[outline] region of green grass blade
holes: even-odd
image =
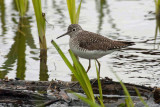
[[[158,7],[160,4],[160,0],[158,0]]]
[[[55,41],[52,40],[51,42],[54,46],[58,52],[59,53],[66,64],[75,76],[76,78],[79,82],[85,93],[90,100],[95,103],[95,100],[92,88],[90,82],[89,77],[88,79],[87,73],[86,73],[84,68],[79,62],[75,56],[70,49],[69,52],[73,61],[73,62],[75,65],[75,67],[73,67],[69,61],[61,50],[55,42]]]
[[[78,81],[79,79],[80,81],[80,77],[78,73],[69,61],[66,57],[62,51],[53,39],[51,42],[54,46],[64,61],[68,67],[74,75]]]
[[[76,12],[75,14],[76,7],[75,4],[75,0],[67,0],[67,4],[70,17],[71,23],[74,24],[75,22],[75,16]]]
[[[78,80],[84,91],[89,99],[91,99],[94,103],[95,101],[95,100],[92,88],[90,82],[89,78],[86,72],[83,67],[79,62],[75,56],[72,52],[71,49],[69,52],[73,61],[73,63],[74,63],[76,68],[77,68],[79,72],[80,80]]]
[[[80,11],[81,7],[82,0],[81,0],[76,13],[76,19],[75,23],[78,24],[79,20]]]
[[[90,105],[92,107],[102,107],[96,103],[92,102],[92,100],[89,100],[89,99],[82,96],[78,94],[74,93],[72,93],[83,101]]]
[[[74,75],[78,81],[82,81],[80,75],[79,77],[79,72],[76,72],[79,70],[76,71],[75,69],[71,64],[62,51],[53,39],[51,42],[54,46],[64,61],[68,67]]]
[[[134,107],[134,104],[129,93],[127,89],[123,83],[115,72],[113,72],[116,77],[119,81],[123,89],[128,101],[129,105],[129,107]]]
[[[16,0],[16,2],[17,8],[21,17],[23,17],[25,14],[27,10],[28,0]]]
[[[160,14],[160,0],[154,0],[155,4],[155,7],[156,11],[155,9],[156,13],[156,16],[159,16]]]
[[[149,107],[143,99],[140,94],[137,88],[135,88],[135,90],[136,92],[139,97],[139,98],[141,101],[145,106],[145,107]]]
[[[67,1],[67,5],[69,13],[70,19],[72,24],[78,24],[80,12],[81,4],[82,0],[81,0],[77,10],[76,12],[76,4],[75,0],[65,0]]]
[[[125,103],[126,107],[130,107],[129,100],[130,99],[125,99]]]
[[[89,79],[85,71],[85,69],[84,71],[82,67],[79,62],[78,60],[77,62],[77,60],[73,53],[70,51],[70,54],[72,59],[74,63],[76,68],[77,68],[79,73],[80,81],[79,81],[81,85],[84,90],[84,91],[86,94],[88,98],[94,99],[94,97],[92,93],[93,93]]]
[[[95,63],[97,75],[98,84],[100,97],[99,100],[101,104],[102,107],[105,107],[103,101],[103,97],[101,84],[99,72],[97,66],[95,61]]]
[[[104,102],[103,104],[103,100],[101,100],[98,96],[98,99],[101,105],[101,107],[105,107]]]
[[[42,15],[41,0],[32,0],[33,5],[35,13],[37,24],[39,37],[40,47],[42,49],[47,49],[47,47],[45,35],[46,25],[44,17]]]
[[[76,19],[75,14],[76,16],[76,5],[75,0],[71,0],[72,2],[71,1],[72,5],[72,13],[73,17],[72,15],[73,19],[73,24],[75,24]]]
[[[53,39],[51,42],[54,46],[64,61],[68,67],[72,72],[73,74],[75,70],[74,69],[72,65],[71,64],[62,51]]]
[[[72,65],[66,57],[62,51],[53,39],[51,42],[54,46],[64,61],[68,67],[78,80],[79,80],[79,73],[75,71],[74,67]]]
[[[71,13],[71,0],[67,0],[68,11],[70,16],[71,23],[73,23],[73,21]]]

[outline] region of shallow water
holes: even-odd
[[[79,24],[81,25],[83,29],[97,33],[114,40],[133,41],[137,44],[135,45],[120,51],[117,51],[109,55],[107,55],[99,59],[101,66],[101,77],[108,77],[117,80],[112,72],[116,72],[122,80],[123,82],[127,82],[132,83],[150,86],[160,86],[159,81],[160,83],[159,75],[160,77],[160,51],[159,47],[160,39],[159,34],[155,44],[155,37],[156,21],[154,13],[155,9],[155,5],[153,0],[104,0],[100,2],[99,0],[87,0],[82,3],[80,18]],[[1,23],[0,24],[0,78],[8,77],[9,78],[18,78],[26,80],[42,80],[40,81],[56,79],[66,81],[70,81],[75,79],[71,74],[71,72],[67,67],[59,55],[54,47],[51,43],[51,40],[54,39],[69,59],[72,60],[69,56],[68,49],[69,36],[58,39],[55,38],[66,32],[67,28],[70,23],[66,2],[65,0],[42,0],[42,4],[43,12],[45,12],[47,21],[51,24],[46,24],[46,36],[48,49],[47,56],[47,64],[44,71],[40,68],[39,47],[39,41],[38,37],[36,24],[33,7],[31,1],[29,0],[29,7],[25,19],[21,20],[19,16],[18,12],[15,7],[15,3],[11,0],[3,0],[6,2],[1,3],[0,14]],[[95,64],[92,60],[92,66],[88,74],[90,78],[96,78],[96,73]],[[87,70],[88,64],[88,60],[79,59]],[[24,25],[22,29],[17,28],[23,22]]]

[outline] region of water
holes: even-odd
[[[133,83],[143,85],[160,87],[159,81],[160,83],[159,75],[160,77],[160,51],[159,47],[160,39],[159,34],[155,44],[155,37],[156,21],[154,13],[155,9],[154,1],[150,0],[102,0],[101,2],[98,0],[87,0],[82,3],[80,18],[79,24],[86,30],[101,34],[111,39],[126,41],[133,41],[137,44],[126,49],[115,52],[100,59],[99,60],[101,64],[101,77],[108,77],[117,80],[112,72],[116,72],[122,80],[124,82]],[[23,20],[19,18],[19,14],[15,7],[15,4],[13,0],[4,0],[4,3],[0,3],[0,21],[1,19],[0,28],[0,78],[8,77],[9,78],[19,78],[23,80],[34,80],[47,81],[55,79],[66,81],[71,81],[75,78],[71,75],[71,71],[67,67],[54,47],[51,43],[51,40],[54,39],[63,51],[67,57],[71,60],[68,51],[69,47],[68,44],[69,40],[69,36],[64,37],[56,40],[56,38],[67,31],[67,28],[70,23],[66,2],[65,0],[42,0],[42,6],[43,12],[45,12],[47,21],[51,24],[46,24],[46,36],[48,49],[47,54],[47,64],[42,66],[42,64],[39,57],[40,53],[39,46],[39,42],[34,12],[31,0],[29,0],[29,7],[26,16]],[[92,60],[92,66],[88,74],[90,78],[95,78],[96,76],[95,62]],[[79,59],[87,70],[88,64],[88,60]],[[23,23],[24,27],[17,27]]]

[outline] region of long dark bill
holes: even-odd
[[[67,32],[62,35],[56,38],[57,39],[58,39],[70,33],[71,32]]]

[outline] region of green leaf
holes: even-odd
[[[81,0],[76,13],[76,22],[74,23],[78,24],[79,20],[80,11],[82,0]]]
[[[16,4],[20,15],[22,18],[24,16],[27,10],[28,0],[16,0]]]
[[[145,107],[149,107],[143,99],[140,94],[137,88],[135,86],[135,90],[137,94],[139,97],[139,98],[141,101],[145,106]]]
[[[68,67],[72,72],[73,73],[75,73],[76,72],[71,64],[62,51],[53,39],[51,42],[54,46],[64,61]]]
[[[76,80],[78,80],[84,91],[88,98],[92,100],[94,103],[95,101],[95,100],[92,88],[90,82],[89,78],[85,70],[81,64],[79,62],[71,50],[69,50],[69,52],[73,61],[73,63],[74,63],[78,73],[80,74],[78,76],[80,77]]]
[[[134,107],[134,104],[128,91],[126,87],[123,83],[115,72],[113,72],[116,77],[119,81],[123,89],[126,96],[126,103],[128,106],[126,107]]]
[[[89,100],[89,99],[82,96],[78,94],[74,93],[73,94],[75,95],[83,101],[90,105],[92,107],[101,107],[101,106],[94,102],[91,101],[93,100]]]
[[[74,68],[69,61],[59,47],[55,42],[53,39],[51,42],[54,46],[64,61],[68,67],[72,72],[80,84],[85,93],[88,98],[89,99],[93,102],[95,103],[95,100],[92,88],[90,82],[89,78],[84,68],[77,59],[71,50],[69,50],[69,52],[74,64],[75,64]]]
[[[98,84],[100,97],[99,100],[101,104],[102,107],[105,107],[103,101],[103,97],[101,84],[99,72],[97,66],[95,61],[95,63],[97,75]]]
[[[75,0],[67,0],[67,4],[70,17],[71,23],[74,24],[75,22],[75,12],[76,8],[75,4]]]
[[[45,19],[42,15],[41,0],[32,0],[32,3],[33,5],[36,18],[38,30],[39,37],[40,47],[42,49],[47,49],[47,47],[45,35],[46,26]]]
[[[80,12],[81,4],[82,0],[81,0],[77,10],[76,12],[76,4],[75,0],[65,0],[67,1],[67,5],[70,17],[71,23],[74,24],[78,24]]]

